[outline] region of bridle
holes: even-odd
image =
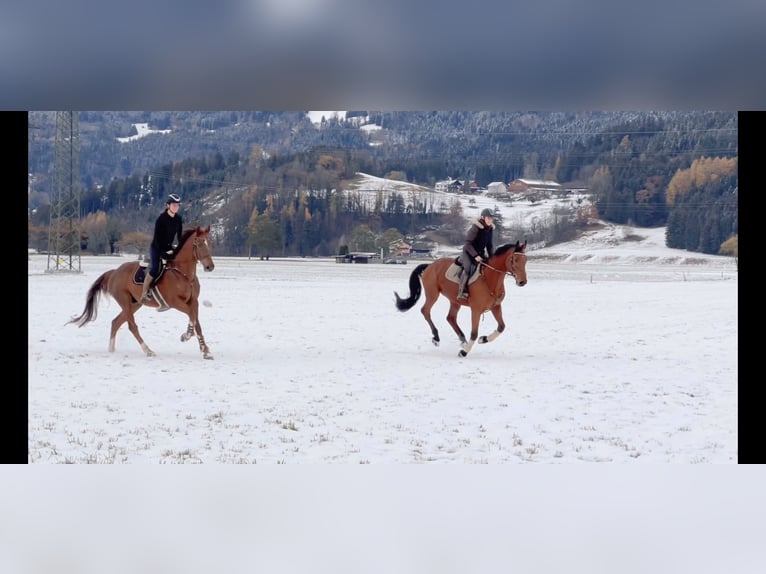
[[[484,262],[480,262],[479,265],[491,269],[496,272],[516,278],[516,274],[512,271],[513,267],[512,263],[514,255],[520,255],[525,256],[525,254],[521,252],[512,251],[509,255],[511,261],[511,265],[509,265],[509,270],[505,271],[500,270]]]
[[[193,254],[193,259],[197,262],[201,261],[198,251],[200,237],[195,237],[193,240],[192,252]]]
[[[192,241],[192,257],[196,270],[196,264],[201,261],[198,251],[200,238],[195,236]],[[175,265],[175,259],[172,261],[173,265],[169,264],[167,267],[168,270],[172,270],[177,272],[184,276],[191,284],[194,280],[196,274],[193,270],[191,278],[185,273]]]

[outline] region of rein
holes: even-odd
[[[172,270],[177,272],[184,276],[192,284],[196,275],[196,264],[200,260],[197,253],[197,238],[194,238],[192,246],[192,258],[194,265],[193,270],[191,277],[184,272],[175,265],[176,259],[174,258],[170,265],[169,263],[166,268],[168,270]]]
[[[509,271],[503,271],[496,268],[482,261],[483,262],[479,262],[479,265],[482,266],[486,267],[499,273],[510,276],[515,278],[515,275],[512,271],[508,270]]]

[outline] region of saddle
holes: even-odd
[[[149,266],[149,262],[142,260],[139,264],[139,266],[134,274],[133,279],[134,283],[139,285],[143,285],[147,272]],[[159,267],[158,275],[154,279],[154,285],[156,285],[165,272],[167,265],[167,261],[163,259]]]
[[[455,283],[459,283],[461,274],[465,271],[460,261],[459,255],[448,268],[445,274],[445,278]],[[481,275],[481,266],[476,264],[476,269],[469,279],[467,284],[469,285],[475,282]]]
[[[153,283],[148,292],[148,297],[154,299],[161,304],[165,300],[156,286],[166,270],[168,260],[164,258],[161,260],[157,276],[153,278]],[[138,285],[143,285],[146,278],[147,272],[149,265],[149,261],[142,260],[133,276],[133,282]]]

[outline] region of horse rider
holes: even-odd
[[[472,223],[466,234],[466,238],[460,258],[463,269],[460,276],[457,300],[463,300],[468,298],[467,287],[468,281],[475,271],[477,265],[481,262],[488,260],[494,253],[493,236],[494,227],[493,218],[493,213],[488,207],[481,211],[480,217]]]
[[[150,247],[151,265],[143,283],[143,289],[140,302],[145,305],[149,300],[148,292],[154,279],[158,275],[161,256],[172,255],[174,239],[180,244],[183,228],[182,218],[178,213],[180,208],[181,200],[179,196],[171,193],[168,197],[163,212],[156,218],[153,237]],[[163,301],[158,300],[160,312],[170,309]]]

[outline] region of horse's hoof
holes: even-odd
[[[460,358],[461,357],[462,358],[467,356],[467,351],[461,349],[458,354]]]
[[[481,336],[480,338],[479,336],[478,343],[482,344],[490,342],[489,341],[487,336]]]
[[[440,340],[438,339],[432,339],[432,344],[433,342],[434,346],[438,347],[440,343]]]
[[[213,360],[214,358],[213,356],[209,354],[202,355],[204,359]]]

